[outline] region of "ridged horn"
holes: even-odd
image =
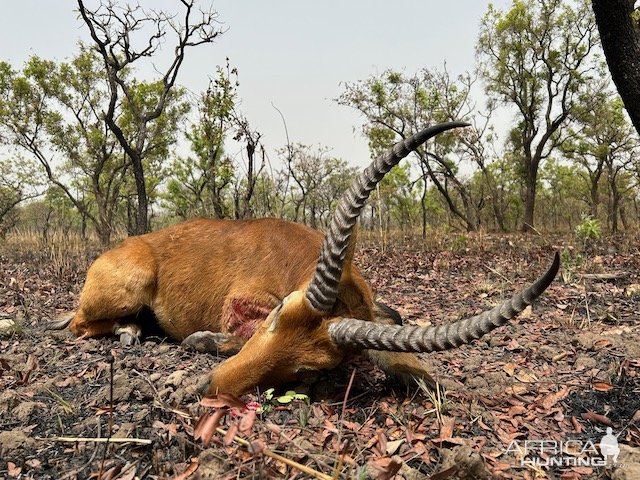
[[[438,134],[454,128],[469,126],[466,122],[447,122],[430,127],[396,144],[390,149],[371,163],[354,181],[348,189],[342,196],[333,215],[329,229],[325,237],[321,252],[313,278],[307,289],[306,297],[313,308],[318,311],[325,312],[330,311],[336,300],[339,282],[342,274],[344,261],[349,241],[358,217],[370,193],[392,167],[429,139]]]
[[[329,326],[329,334],[336,344],[344,347],[401,352],[420,352],[424,353],[451,349],[471,342],[509,321],[522,311],[544,292],[556,276],[560,265],[560,255],[556,252],[553,262],[550,268],[530,286],[521,292],[517,293],[510,299],[490,310],[469,318],[460,320],[450,324],[433,327],[382,325],[367,321],[352,319],[343,319]]]

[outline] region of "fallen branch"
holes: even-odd
[[[309,467],[294,461],[275,453],[268,449],[265,448],[261,450],[262,454],[284,463],[300,471],[320,480],[334,480],[336,478],[317,471]],[[232,439],[246,447],[251,448],[251,443],[243,438],[236,436]],[[226,435],[227,431],[219,427],[215,430],[222,435]]]
[[[629,272],[622,271],[620,272],[605,273],[597,274],[580,274],[581,278],[587,279],[598,280],[615,280],[629,276]]]
[[[118,437],[112,437],[110,438],[104,437],[35,437],[36,440],[43,441],[66,442],[82,442],[105,443],[134,443],[142,445],[151,445],[153,440],[125,437],[124,438]]]

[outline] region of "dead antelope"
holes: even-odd
[[[127,239],[119,246],[101,255],[90,267],[75,316],[57,327],[69,326],[73,332],[86,338],[116,333],[129,340],[141,331],[135,316],[145,308],[152,310],[159,325],[168,336],[206,350],[234,355],[211,371],[208,395],[223,392],[239,395],[257,387],[275,386],[298,378],[305,373],[334,368],[351,352],[363,351],[386,371],[406,379],[421,377],[431,383],[431,378],[418,358],[410,352],[428,352],[449,349],[472,341],[507,322],[535,300],[551,283],[559,268],[558,255],[548,271],[522,292],[489,311],[448,325],[428,328],[395,324],[390,309],[374,302],[371,291],[353,262],[356,221],[371,191],[392,167],[427,140],[444,131],[467,125],[460,122],[450,122],[429,128],[397,144],[363,171],[341,198],[326,236],[303,225],[276,219],[238,220],[192,220],[152,233]]]

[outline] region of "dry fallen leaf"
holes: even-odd
[[[606,339],[598,339],[593,342],[593,344],[594,348],[599,349],[611,347],[612,343],[610,340]]]
[[[405,440],[404,439],[400,439],[398,440],[388,441],[386,447],[386,454],[389,455],[394,455],[398,450]]]
[[[538,378],[533,373],[529,373],[524,371],[521,371],[514,375],[516,379],[523,383],[534,383],[538,382]]]
[[[592,384],[595,391],[606,392],[610,391],[615,388],[611,384],[604,382],[595,382]]]
[[[198,458],[192,458],[191,461],[190,465],[187,467],[185,471],[175,476],[174,476],[172,480],[185,480],[189,478],[198,468],[199,467],[199,463]]]
[[[514,373],[516,368],[517,367],[515,363],[511,362],[509,362],[503,366],[503,371],[509,375],[509,376],[513,376]]]
[[[455,423],[455,418],[451,417],[443,416],[442,419],[442,426],[440,432],[440,439],[444,440],[449,439],[453,436],[453,432]]]
[[[505,389],[505,393],[512,395],[521,395],[527,392],[528,388],[524,385],[513,385],[511,386],[510,386]]]
[[[596,413],[592,411],[587,412],[581,415],[583,419],[594,421],[602,424],[607,426],[614,427],[613,423],[609,418],[604,415]]]
[[[542,398],[539,403],[542,407],[548,410],[554,406],[558,401],[566,397],[569,392],[569,388],[565,386],[557,392],[549,394]]]
[[[7,472],[10,477],[17,477],[21,474],[22,468],[15,465],[15,464],[11,462],[7,462]]]

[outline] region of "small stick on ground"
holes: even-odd
[[[306,466],[282,456],[266,448],[260,452],[264,455],[284,463],[300,471],[320,480],[334,480],[334,477],[322,473],[315,470],[310,467]],[[237,436],[234,436],[233,440],[241,444],[246,447],[251,447],[251,443],[246,440]],[[219,427],[215,430],[222,435],[226,435],[227,431]]]
[[[35,437],[35,440],[42,441],[65,442],[75,442],[73,443],[81,442],[104,443],[134,443],[142,445],[151,445],[154,441],[147,439],[125,437],[121,438],[117,437],[108,438],[106,437]]]

